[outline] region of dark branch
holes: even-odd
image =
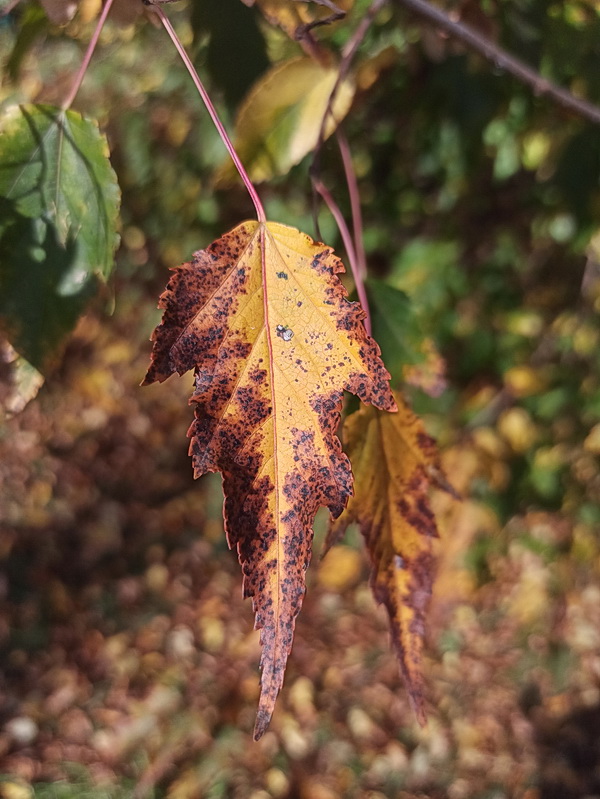
[[[323,6],[329,9],[332,13],[325,18],[308,23],[298,28],[295,35],[296,39],[302,39],[313,29],[317,27],[330,24],[343,18],[346,16],[346,12],[340,8],[331,0],[310,0],[316,4]]]
[[[361,20],[355,31],[346,44],[343,50],[336,80],[331,92],[325,112],[322,118],[317,143],[314,154],[312,168],[313,172],[317,171],[316,163],[324,140],[325,130],[329,116],[332,115],[332,109],[338,90],[348,74],[354,57],[363,41],[370,26],[378,13],[388,0],[372,0],[371,4]]]
[[[393,0],[397,6],[402,6],[412,11],[454,38],[459,40],[491,62],[497,67],[504,70],[531,87],[536,95],[547,96],[563,106],[596,124],[600,124],[600,107],[575,96],[569,91],[552,83],[519,59],[511,55],[465,23],[451,19],[445,11],[432,5],[426,0]]]
[[[328,118],[333,115],[332,110],[335,99],[340,86],[348,74],[351,66],[352,61],[364,39],[371,24],[387,0],[372,0],[370,7],[364,15],[354,32],[344,47],[335,83],[330,94],[326,108],[322,118],[318,136],[309,172],[313,186],[313,219],[317,237],[321,239],[318,220],[318,194],[327,202],[324,194],[317,188],[317,184],[322,185],[319,177],[321,151],[325,137],[325,131]],[[359,256],[356,281],[357,289],[361,278],[359,273],[364,262],[360,208],[356,217],[356,202],[353,202],[354,239]],[[352,200],[354,187],[348,180],[349,171],[346,171],[349,192]],[[364,307],[368,315],[368,306],[365,294],[364,301]],[[330,205],[330,210],[335,219],[335,215]],[[350,259],[352,254],[346,248]],[[351,177],[355,179],[354,172]],[[343,145],[340,145],[343,153]]]

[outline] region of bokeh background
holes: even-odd
[[[121,0],[102,37],[75,107],[101,121],[123,192],[122,237],[113,282],[81,321],[35,400],[0,422],[0,795],[6,799],[37,797],[300,799],[573,799],[600,796],[600,191],[600,132],[413,18],[398,4],[381,12],[359,51],[361,87],[344,125],[360,186],[370,276],[382,282],[370,288],[375,331],[389,369],[439,442],[447,474],[463,501],[433,492],[439,528],[437,582],[429,613],[425,675],[429,723],[423,730],[416,724],[389,645],[385,612],[375,605],[368,584],[368,564],[356,529],[321,562],[318,557],[328,519],[318,516],[315,552],[286,679],[270,729],[258,744],[252,741],[260,653],[250,605],[242,600],[240,567],[224,542],[219,476],[193,481],[187,451],[189,377],[141,389],[167,271],[253,213],[243,188],[215,186],[214,167],[225,159],[222,146],[169,42],[140,5]],[[600,103],[600,9],[593,0],[467,0],[442,4],[550,78]],[[238,0],[199,0],[167,8],[229,126],[249,86],[272,64],[296,56],[299,45]],[[2,104],[25,101],[61,104],[100,11],[96,1],[83,0],[67,13],[65,3],[22,1],[1,24]],[[260,188],[269,216],[316,235],[308,159]],[[336,148],[324,146],[319,173],[346,212],[350,206]],[[317,34],[334,52],[342,48],[369,3],[355,0],[346,20]],[[344,253],[337,229],[325,210],[317,209],[321,237]],[[1,367],[3,400],[14,403],[9,363]]]

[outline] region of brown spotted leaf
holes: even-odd
[[[319,506],[326,505],[335,518],[341,513],[352,490],[352,474],[336,434],[344,389],[384,410],[396,409],[377,344],[365,334],[361,307],[346,300],[346,291],[337,276],[344,268],[330,248],[289,227],[273,223],[245,222],[194,256],[193,260],[176,269],[160,301],[165,316],[154,334],[152,361],[144,383],[164,380],[175,372],[195,371],[195,419],[190,428],[190,448],[196,477],[211,470],[224,473],[225,526],[230,546],[236,546],[244,575],[244,595],[252,598],[263,649],[261,696],[255,732],[257,739],[268,726],[292,644],[294,625],[305,591],[304,575],[311,555],[313,518]]]
[[[352,463],[355,479],[354,492],[345,511],[331,523],[326,544],[326,550],[341,537],[349,524],[357,522],[365,539],[372,563],[371,586],[377,601],[385,605],[390,619],[392,639],[415,712],[420,723],[425,722],[421,665],[426,608],[431,594],[434,570],[433,540],[437,535],[436,523],[428,499],[428,492],[432,483],[452,491],[444,478],[434,440],[424,431],[422,423],[406,404],[401,395],[395,395],[399,413],[383,414],[374,408],[362,408],[345,420],[343,432],[344,442]]]

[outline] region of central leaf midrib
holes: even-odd
[[[277,572],[277,589],[274,632],[275,642],[280,637],[280,620],[282,604],[281,588],[282,584],[283,545],[281,532],[280,509],[280,482],[278,448],[277,402],[275,388],[275,377],[274,358],[272,342],[272,331],[269,314],[269,306],[266,249],[267,235],[270,235],[266,223],[259,223],[261,264],[261,275],[263,295],[263,315],[267,341],[269,372],[269,381],[273,422],[272,429],[272,447],[274,467],[274,481],[275,501],[274,516],[277,546],[276,568]],[[279,647],[275,646],[273,651],[278,652]],[[273,672],[270,679],[274,679]]]

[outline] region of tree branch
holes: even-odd
[[[331,0],[312,0],[315,4],[323,6],[329,9],[332,13],[325,18],[308,23],[300,27],[296,32],[296,38],[300,40],[313,29],[320,26],[327,25],[344,18],[347,12],[340,8]]]
[[[312,169],[316,171],[316,163],[324,141],[325,130],[329,116],[332,115],[332,109],[338,90],[348,74],[354,57],[363,41],[370,26],[378,13],[388,0],[372,0],[371,4],[364,15],[353,34],[346,44],[342,52],[342,58],[339,65],[337,78],[330,94],[327,106],[322,118],[317,143],[313,157]]]
[[[371,4],[343,49],[336,80],[330,94],[326,108],[321,120],[317,142],[313,154],[310,171],[314,189],[314,181],[319,179],[321,150],[324,144],[327,121],[332,114],[332,109],[338,90],[348,74],[354,57],[364,39],[369,28],[376,16],[388,0],[372,0]],[[317,216],[317,205],[315,201],[313,212],[317,234],[320,238]],[[313,198],[316,199],[313,191]]]
[[[491,62],[497,67],[504,70],[531,87],[537,96],[546,96],[566,108],[600,126],[600,107],[577,97],[568,90],[558,86],[545,78],[518,58],[510,54],[465,23],[451,19],[447,12],[433,5],[427,0],[394,0],[395,5],[405,7],[434,25],[454,38],[459,40]]]

